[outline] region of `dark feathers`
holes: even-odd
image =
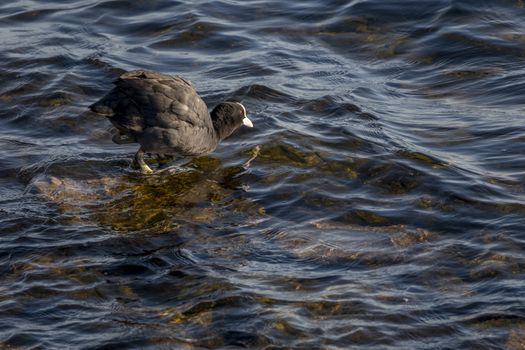
[[[162,154],[197,155],[205,154],[214,150],[222,139],[228,136],[241,125],[245,112],[244,107],[238,103],[227,102],[216,107],[211,118],[206,105],[196,92],[191,82],[177,76],[170,76],[147,70],[135,70],[123,74],[114,82],[115,86],[107,95],[90,107],[93,112],[106,116],[122,135],[139,143],[145,152]]]

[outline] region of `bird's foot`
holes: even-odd
[[[152,174],[153,172],[153,170],[144,162],[141,164],[135,160],[133,160],[132,164],[132,168],[140,170],[141,173],[146,174]]]
[[[141,173],[146,174],[152,174],[153,170],[145,163],[144,158],[144,151],[140,147],[136,154],[134,160],[132,164],[132,167],[140,169]]]
[[[242,166],[246,171],[250,166],[252,161],[256,159],[258,156],[260,152],[260,148],[261,149],[259,145],[256,145],[251,151],[251,156]]]
[[[146,164],[145,164],[140,167],[141,173],[146,174],[152,174],[153,172],[153,170]]]

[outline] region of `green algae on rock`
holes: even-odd
[[[265,210],[253,202],[234,197],[235,188],[229,179],[243,169],[234,167],[222,169],[217,161],[212,158],[195,159],[189,164],[192,168],[171,173],[164,173],[147,177],[132,175],[89,177],[74,177],[40,176],[32,182],[33,189],[55,203],[72,222],[79,221],[95,222],[112,228],[117,231],[134,231],[146,229],[161,233],[173,230],[179,220],[187,220],[210,223],[227,215],[226,208],[238,214],[258,217]]]

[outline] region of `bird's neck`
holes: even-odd
[[[215,133],[216,137],[219,142],[221,141],[232,134],[235,129],[235,128],[227,118],[224,118],[220,116],[212,116],[212,120]]]

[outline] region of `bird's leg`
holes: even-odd
[[[250,166],[252,161],[256,159],[260,152],[260,146],[258,145],[257,144],[253,150],[252,149],[252,154],[251,158],[246,161],[242,166],[246,171]]]
[[[153,173],[152,169],[145,163],[144,158],[144,151],[141,146],[135,155],[134,160],[132,165],[136,168],[140,168],[141,172],[145,174],[149,174]]]
[[[169,155],[161,154],[157,154],[156,156],[158,164],[158,168],[161,169],[167,165],[165,164],[171,163],[169,162],[173,161],[173,156]]]

